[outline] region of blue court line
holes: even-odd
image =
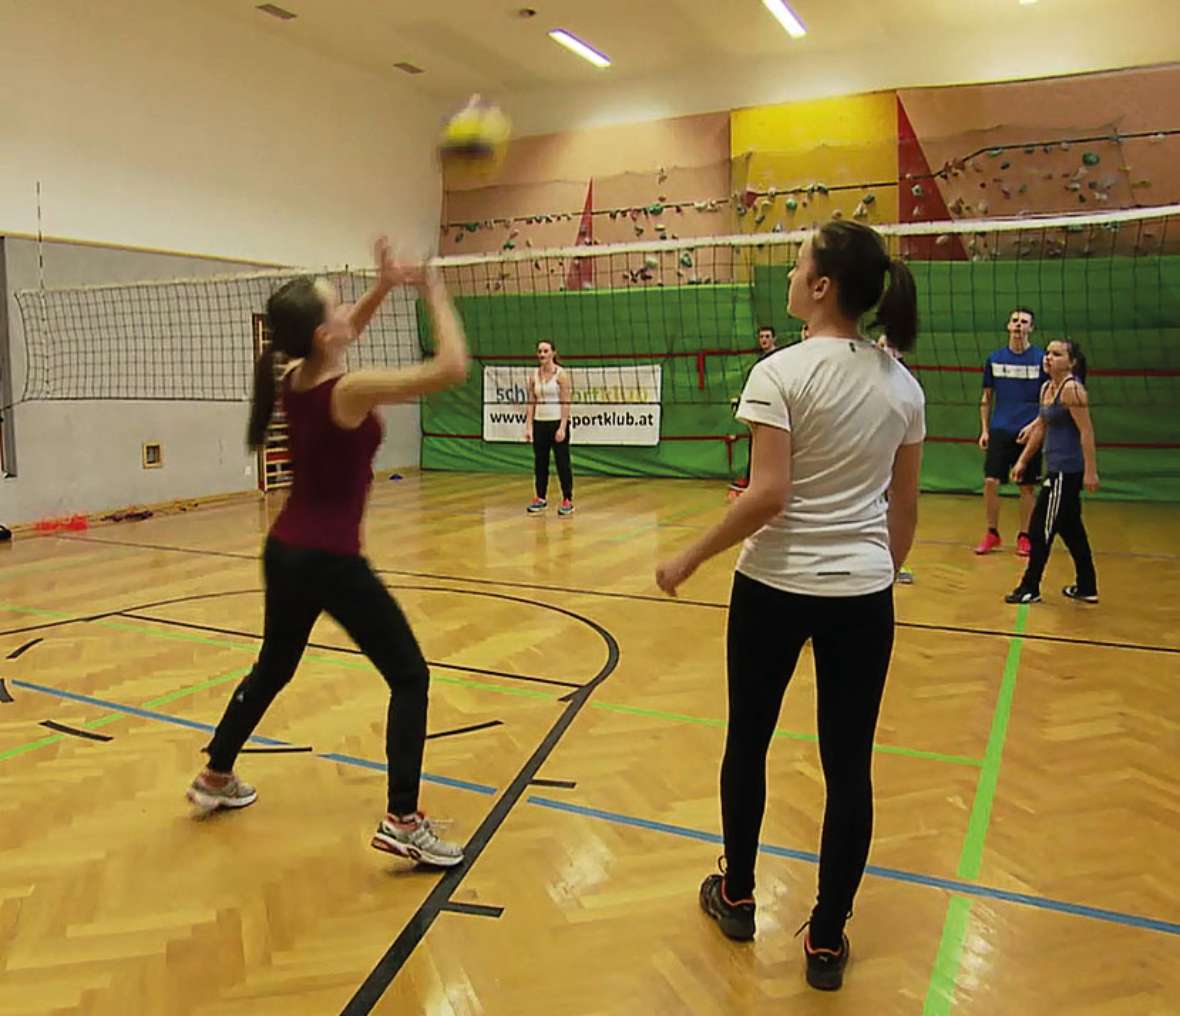
[[[111,711],[158,721],[210,733],[216,730],[214,726],[206,723],[138,707],[130,706],[79,693],[49,687],[12,678],[10,685],[43,694],[101,707]],[[496,788],[486,785],[423,772],[422,777],[423,781],[490,795],[496,793]],[[386,770],[385,764],[336,753],[317,753],[318,757],[341,763],[382,771]],[[253,734],[248,741],[270,746],[291,746],[289,742]]]
[[[423,781],[430,782],[458,789],[468,790],[486,795],[492,795],[496,793],[496,788],[491,786],[459,779],[426,773],[424,772],[421,777]],[[351,765],[377,771],[385,772],[388,766],[384,763],[336,753],[318,753],[318,757],[343,764]]]
[[[950,879],[870,864],[865,868],[868,874],[897,881],[1113,923],[1180,936],[1180,923],[1066,902]],[[715,844],[724,843],[720,834],[646,819],[530,794],[528,803],[564,812]],[[215,729],[212,725],[16,679],[11,679],[11,685],[48,695],[103,707],[112,711],[210,732]],[[422,780],[488,795],[496,793],[495,787],[423,772]],[[769,844],[759,844],[759,852],[818,865],[817,853]],[[386,764],[336,753],[326,753],[318,756],[332,761],[385,772]],[[288,746],[289,742],[256,736],[250,740],[273,746]]]
[[[1072,903],[944,878],[870,864],[866,868],[866,872],[878,877],[985,898],[1176,935],[1180,935],[1180,923],[1172,922]],[[575,804],[559,800],[532,795],[527,798],[529,803],[560,811],[721,845],[724,841],[721,835],[701,830],[654,821]],[[758,844],[760,853],[818,864],[819,858],[816,853],[768,844]]]
[[[147,709],[126,705],[71,691],[44,686],[18,679],[10,679],[9,683],[14,687],[18,687],[44,694],[104,708],[111,711],[169,723],[175,725],[206,732],[213,732],[216,727],[208,724]],[[254,734],[249,741],[269,746],[291,746],[287,742]]]

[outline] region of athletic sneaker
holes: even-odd
[[[408,821],[402,821],[388,814],[382,819],[371,841],[371,845],[376,849],[402,857],[410,858],[416,862],[438,867],[453,867],[463,861],[463,850],[460,845],[441,839],[438,833],[441,824],[429,819],[419,811]]]
[[[746,941],[753,939],[755,934],[755,903],[752,897],[741,901],[730,902],[725,895],[723,874],[711,874],[702,882],[699,893],[700,906],[708,915],[715,919],[725,935],[733,940]]]
[[[812,947],[809,931],[803,942],[806,964],[806,978],[809,985],[817,990],[832,991],[837,990],[842,986],[844,971],[850,957],[850,945],[847,935],[843,935],[841,948],[837,950]]]
[[[571,515],[574,511],[574,507],[570,499],[567,498],[562,500],[558,509],[557,514],[560,516],[566,516]]]
[[[978,555],[983,555],[987,554],[1001,546],[1002,541],[998,533],[989,529],[979,544],[975,548],[974,553]]]
[[[1096,604],[1100,601],[1097,593],[1082,593],[1076,585],[1071,585],[1063,588],[1061,593],[1068,598],[1088,603]]]
[[[1039,591],[1028,590],[1018,586],[1017,588],[1005,596],[1005,602],[1011,604],[1024,604],[1037,603],[1041,602],[1041,596]]]
[[[547,507],[547,500],[542,498],[536,498],[527,506],[526,511],[529,513],[538,513],[545,510]]]
[[[1016,555],[1023,557],[1030,557],[1032,547],[1030,537],[1025,533],[1019,533],[1017,540],[1017,544]]]
[[[896,572],[895,581],[898,584],[902,584],[909,585],[914,583],[914,575],[912,570],[907,567],[903,566]]]
[[[740,493],[748,488],[749,481],[744,477],[733,480],[729,485],[729,490]]]
[[[195,778],[186,793],[187,799],[205,814],[211,813],[221,808],[234,809],[245,807],[253,803],[257,798],[257,793],[254,787],[241,781],[232,773],[221,779],[205,770]]]

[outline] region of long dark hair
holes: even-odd
[[[1080,383],[1085,384],[1088,369],[1086,358],[1080,345],[1072,339],[1064,338],[1053,341],[1061,341],[1069,347],[1069,354],[1074,364],[1072,371],[1073,375]]]
[[[255,366],[251,409],[247,432],[247,445],[253,452],[263,445],[276,398],[275,373],[275,353],[291,358],[302,358],[311,355],[316,329],[323,323],[325,310],[323,299],[316,287],[316,279],[310,276],[300,276],[284,284],[271,295],[267,303],[266,318],[270,342]]]
[[[883,328],[891,345],[902,352],[913,348],[918,333],[918,318],[916,288],[912,274],[904,263],[889,256],[884,242],[876,231],[858,222],[847,220],[833,220],[820,228],[813,239],[812,252],[819,274],[830,278],[836,283],[838,307],[846,316],[858,320],[876,307],[874,325]]]

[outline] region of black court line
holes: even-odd
[[[8,690],[4,679],[0,679],[0,704],[12,703],[14,700]]]
[[[496,670],[427,660],[428,665],[435,668],[509,679],[573,689],[581,687],[578,683]],[[258,633],[188,622],[124,611],[120,611],[109,615],[175,627],[258,640],[263,636]],[[363,652],[357,648],[309,642],[307,647],[321,650],[363,656]],[[228,593],[215,595],[237,595]],[[424,587],[405,587],[410,588],[428,588]]]
[[[494,720],[426,735],[426,740],[441,738],[473,732],[490,728],[502,725],[502,720]]]
[[[32,648],[45,640],[42,638],[36,638],[26,643],[9,653],[6,659],[11,660],[15,660]]]
[[[257,553],[251,554],[220,551],[151,544],[132,541],[106,540],[92,537],[66,536],[60,535],[56,538],[76,542],[119,546],[140,549],[166,551],[195,554],[205,556],[213,556],[243,560],[258,561],[261,556]]]
[[[313,746],[282,746],[280,747],[244,747],[239,751],[243,753],[270,754],[301,753],[309,753],[314,751]]]
[[[6,636],[40,631],[73,624],[90,622],[111,615],[107,614],[99,614],[95,615],[85,615],[48,622],[44,622],[0,631],[0,636]]]
[[[49,720],[44,720],[39,724],[43,726],[61,733],[101,742],[108,742],[114,739],[112,736],[79,729]]]
[[[499,918],[504,911],[503,907],[453,902],[449,902],[440,907],[442,911],[468,915],[495,918]]]
[[[1170,654],[1180,654],[1180,647],[1163,646],[1129,643],[1024,632],[1020,637],[1026,641],[1038,641],[1085,646]],[[1010,631],[897,621],[895,626],[910,629],[1005,638],[1009,640],[1013,637]]]
[[[537,777],[532,780],[530,785],[535,786],[564,789],[574,789],[576,786],[576,781],[551,779],[541,778]]]
[[[571,594],[724,610],[729,607],[726,603],[641,594],[622,593],[501,580],[496,580],[389,569],[375,569],[376,573],[463,582],[468,584],[498,586],[549,592],[567,592]],[[1090,639],[1025,632],[1024,640],[1176,655],[1180,655],[1180,647]],[[1010,639],[1011,631],[896,621],[896,627],[901,628]],[[84,623],[116,616],[133,616],[120,609],[102,613],[83,616],[0,631],[0,636],[31,632],[76,623]],[[130,610],[138,610],[230,595],[263,592],[259,590],[236,590],[224,592],[172,598],[135,606]],[[441,667],[560,686],[578,688],[576,684],[531,676],[496,672],[447,664],[435,664]],[[151,547],[157,549],[196,554],[205,553],[184,548]],[[313,648],[347,652],[352,650],[312,643]],[[256,638],[260,636],[220,629],[210,630]],[[159,623],[180,624],[160,618],[145,618]],[[449,591],[478,595],[471,590],[458,589]],[[440,587],[402,587],[409,589],[436,589]],[[540,606],[546,605],[528,600],[522,601]],[[212,552],[208,552],[214,556],[228,556]]]
[[[721,602],[693,600],[645,594],[623,593],[502,580],[487,579],[390,569],[374,569],[376,573],[463,582],[469,584],[495,586],[637,601],[725,610],[729,605]],[[1180,647],[1025,633],[1024,640],[1176,655],[1180,655]],[[895,621],[895,627],[913,629],[1010,639],[1011,631]],[[31,632],[76,623],[83,623],[119,615],[132,616],[123,611],[116,610],[0,631],[0,636]],[[227,592],[173,598],[136,606],[129,609],[136,610],[257,591],[262,590],[238,590]],[[89,539],[92,543],[111,543],[117,546],[133,546],[201,555],[246,558],[246,556],[155,545],[143,545]],[[511,675],[469,668],[471,672],[577,688],[576,684],[522,675]],[[349,652],[338,647],[310,644],[315,648]],[[469,669],[447,664],[436,665],[458,670]],[[255,638],[249,633],[222,632]],[[439,587],[403,587],[409,589],[435,589]],[[160,623],[176,623],[157,618],[150,618]],[[472,595],[471,590],[449,590]],[[521,601],[540,606],[546,605],[533,601]],[[77,537],[59,537],[63,539],[87,539]]]
[[[524,793],[575,718],[594,692],[616,670],[620,657],[619,645],[611,633],[597,622],[560,607],[544,604],[551,609],[575,618],[591,627],[602,637],[607,648],[607,659],[593,679],[576,691],[544,738],[510,784],[504,791],[464,848],[464,859],[458,866],[447,870],[342,1011],[342,1016],[368,1016],[429,929],[500,826]],[[499,596],[511,600],[519,598]]]

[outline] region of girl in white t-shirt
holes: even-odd
[[[905,367],[861,334],[859,323],[871,310],[897,350],[911,349],[918,329],[914,280],[905,264],[890,258],[879,235],[859,222],[830,221],[804,243],[789,278],[788,310],[808,324],[809,339],[762,361],[752,369],[737,414],[752,430],[751,484],[718,525],[676,557],[657,568],[656,583],[670,596],[705,561],[744,539],[729,605],[727,643],[729,718],[720,782],[726,862],[722,874],[709,875],[700,888],[700,904],[732,939],[754,936],[754,866],[766,795],[766,759],[785,691],[804,643],[811,640],[816,664],[819,748],[827,791],[819,869],[819,892],[804,942],[808,981],[814,988],[838,989],[850,951],[844,928],[866,864],[872,829],[871,763],[874,734],[893,644],[893,580],[912,543],[917,519],[918,478],[925,428],[923,391]]]
[[[525,509],[534,514],[546,510],[550,449],[555,459],[562,492],[562,500],[558,509],[558,516],[567,516],[573,513],[573,481],[569,445],[569,424],[571,397],[571,386],[568,376],[557,360],[556,348],[551,341],[541,340],[537,345],[538,368],[530,377],[526,416],[525,437],[534,447],[535,498]]]

